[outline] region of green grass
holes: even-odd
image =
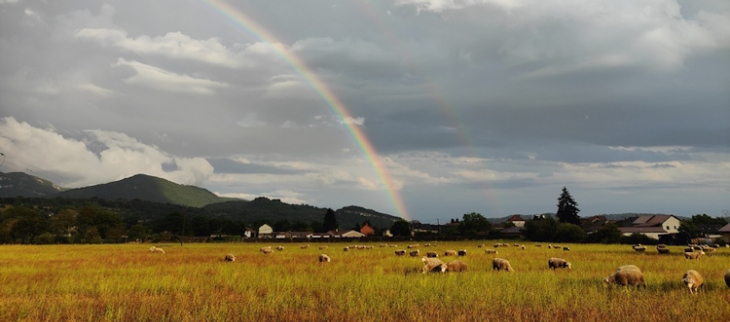
[[[278,244],[211,244],[161,245],[167,254],[148,253],[149,244],[62,246],[0,246],[0,321],[318,321],[419,321],[439,319],[454,321],[482,321],[489,320],[532,321],[730,321],[730,289],[724,284],[723,275],[730,266],[730,250],[722,249],[699,260],[684,260],[681,247],[670,246],[672,254],[660,255],[651,249],[638,254],[628,246],[570,245],[570,253],[527,244],[527,249],[499,248],[499,255],[486,255],[476,242],[462,243],[440,243],[435,247],[419,247],[422,253],[428,250],[467,249],[468,272],[441,275],[420,273],[421,258],[395,257],[393,248],[341,251],[346,244],[331,244],[328,250],[319,251],[314,243],[307,249],[300,249],[298,244],[285,244],[286,250],[265,255],[257,251],[261,246]],[[602,280],[619,266],[632,263],[643,270],[648,286],[644,289],[603,287]],[[688,269],[698,270],[707,280],[697,296],[692,296],[681,282],[681,275]],[[547,267],[548,257],[560,257],[572,262],[573,270],[550,271]],[[491,261],[494,257],[507,258],[515,269],[514,273],[492,272]],[[331,263],[319,264],[316,256],[323,251],[333,259]],[[221,261],[226,252],[236,254],[237,260],[231,263]]]

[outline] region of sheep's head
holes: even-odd
[[[571,269],[572,264],[569,262],[567,262],[566,265],[567,268],[570,269]]]

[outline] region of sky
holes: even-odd
[[[730,2],[723,0],[354,0],[305,1],[159,0],[62,1],[0,0],[0,172],[24,171],[69,188],[112,182],[143,172],[181,184],[201,186],[221,196],[251,199],[262,196],[291,203],[333,208],[355,205],[431,224],[475,212],[487,217],[554,212],[563,186],[579,204],[580,216],[631,212],[727,216],[730,209]]]

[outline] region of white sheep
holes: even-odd
[[[564,259],[560,258],[549,258],[548,262],[549,266],[549,268],[554,270],[558,268],[567,268],[570,270],[572,265]]]
[[[325,254],[320,254],[318,258],[319,262],[322,263],[330,262],[331,261],[329,256]]]
[[[229,262],[234,262],[236,258],[235,257],[233,254],[226,254],[224,258],[224,261]]]
[[[156,253],[160,253],[164,254],[165,253],[164,249],[154,246],[152,246],[149,250],[149,252]]]
[[[494,258],[492,262],[493,266],[493,270],[497,269],[495,270],[501,271],[503,270],[507,272],[512,272],[514,271],[511,265],[508,260],[500,258]]]
[[[607,285],[615,284],[623,286],[631,285],[634,286],[646,286],[644,280],[643,274],[637,266],[633,265],[626,265],[618,268],[615,272],[604,279],[604,284]]]
[[[694,270],[687,270],[683,276],[683,280],[684,284],[688,287],[692,295],[696,294],[697,290],[703,284],[704,280],[700,273]]]
[[[445,272],[447,267],[446,266],[440,259],[436,258],[422,257],[422,260],[424,264],[424,266],[422,269],[422,273],[425,274],[429,272],[434,272],[441,273]]]

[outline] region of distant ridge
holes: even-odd
[[[54,195],[64,190],[64,188],[59,187],[47,180],[21,172],[4,173],[0,172],[0,197],[42,197],[50,195]]]
[[[220,197],[205,189],[194,186],[180,185],[161,178],[142,174],[138,174],[128,178],[113,182],[59,192],[56,196],[63,198],[83,199],[88,198],[99,198],[111,200],[123,199],[128,200],[132,200],[136,199],[162,203],[167,203],[195,207],[202,207],[209,204],[226,201],[230,199]]]

